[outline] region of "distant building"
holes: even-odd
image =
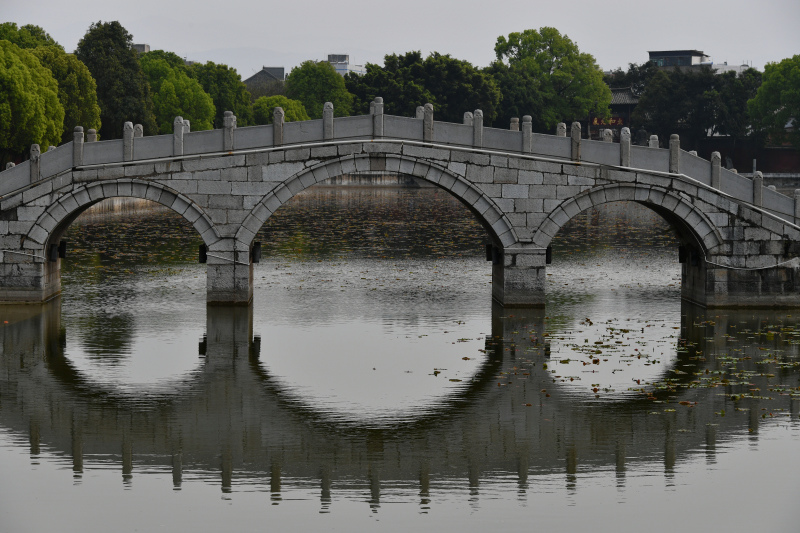
[[[145,53],[150,52],[150,45],[148,44],[133,44],[132,46],[134,50],[135,50],[141,54]]]
[[[713,65],[712,59],[701,51],[695,50],[673,50],[671,51],[649,51],[649,60],[661,68],[670,69],[678,68],[687,70],[704,66],[709,66]]]
[[[746,63],[739,65],[730,65],[726,62],[718,64],[713,64],[713,68],[716,73],[723,73],[733,71],[737,73],[737,75],[752,67]]]
[[[336,72],[343,76],[348,73],[351,72],[361,75],[365,74],[365,69],[363,65],[350,65],[349,55],[337,54],[329,54],[327,61],[335,68]]]
[[[285,67],[263,67],[260,71],[243,81],[248,90],[254,95],[260,95],[267,94],[276,94],[268,89],[272,86],[274,90],[275,85],[282,85],[285,80]]]
[[[607,119],[592,117],[590,121],[590,136],[597,139],[601,138],[601,129],[612,129],[615,139],[619,139],[620,131],[622,127],[630,127],[631,115],[639,101],[638,97],[633,91],[631,87],[624,87],[620,88],[611,88],[612,99],[609,106],[611,113],[611,117]]]

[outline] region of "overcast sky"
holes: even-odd
[[[73,0],[26,2],[22,0],[0,0],[0,20],[40,26],[71,52],[92,22],[117,20],[132,34],[135,43],[148,43],[152,49],[166,49],[193,61],[213,61],[234,66],[245,79],[264,66],[285,66],[287,71],[306,59],[325,59],[329,53],[349,54],[353,64],[382,63],[384,54],[412,51],[448,53],[482,68],[494,59],[493,47],[499,35],[551,25],[577,43],[581,51],[591,53],[604,70],[646,61],[648,50],[701,49],[717,63],[741,64],[744,60],[762,71],[765,63],[800,54],[800,0],[554,0],[545,2],[534,0],[403,0],[396,2],[353,0],[324,1],[316,0],[271,1],[237,0]]]

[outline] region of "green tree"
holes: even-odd
[[[97,96],[100,107],[102,125],[99,132],[104,139],[122,138],[123,124],[128,121],[142,124],[145,134],[155,134],[157,130],[149,84],[138,61],[138,54],[132,47],[132,37],[118,21],[93,23],[78,44],[76,55],[88,68],[97,83]]]
[[[250,94],[236,70],[223,64],[217,64],[210,61],[204,64],[197,63],[189,67],[188,74],[199,82],[203,88],[211,97],[216,110],[214,121],[214,128],[223,128],[224,111],[232,111],[237,118],[237,126],[245,126],[253,124]]]
[[[59,44],[48,34],[41,27],[33,25],[26,25],[18,28],[16,23],[10,22],[0,23],[0,40],[6,40],[11,42],[24,49],[30,49],[42,46],[55,46],[63,51],[63,47]]]
[[[748,112],[747,102],[755,97],[762,82],[762,73],[755,69],[750,68],[738,74],[732,71],[716,75],[715,91],[718,96],[715,112],[715,118],[714,133],[731,136],[735,141],[751,137],[753,133],[752,122]]]
[[[156,119],[160,134],[172,133],[174,117],[180,116],[190,121],[192,130],[207,130],[212,129],[216,111],[211,97],[203,89],[198,81],[188,76],[181,59],[180,63],[168,62],[170,58],[163,53],[150,52],[140,56],[140,62],[143,70],[150,84]]]
[[[260,125],[271,124],[273,121],[273,112],[275,107],[281,107],[285,114],[285,122],[311,120],[301,102],[296,100],[292,100],[280,95],[267,97],[263,96],[257,99],[253,105],[253,112],[255,124]]]
[[[337,73],[331,63],[323,62],[305,61],[300,66],[293,68],[286,80],[286,97],[301,102],[311,118],[317,119],[322,118],[323,107],[326,102],[331,102],[334,107],[334,116],[347,116],[351,115],[353,97],[347,90],[343,77]]]
[[[636,128],[643,127],[648,131],[657,134],[662,143],[666,143],[672,133],[680,135],[681,145],[684,149],[699,149],[698,143],[701,139],[717,131],[720,96],[718,89],[718,78],[709,66],[689,71],[677,69],[669,71],[661,70],[651,78],[632,116],[632,123]]]
[[[61,142],[68,142],[73,140],[73,131],[76,126],[83,126],[85,130],[92,129],[99,130],[101,126],[100,115],[100,109],[97,98],[96,83],[86,66],[73,54],[67,54],[60,48],[53,46],[41,46],[32,50],[42,65],[48,68],[58,84],[58,95],[65,112]]]
[[[770,135],[777,142],[790,141],[794,147],[800,149],[800,54],[792,57],[784,59],[778,63],[768,63],[763,74],[763,82],[754,98],[748,102],[748,109],[755,128]]]
[[[50,145],[57,145],[61,138],[64,120],[64,110],[58,98],[58,84],[48,69],[41,64],[33,53],[5,40],[0,40],[0,148],[4,163],[12,157],[26,153],[34,143],[39,144],[44,151]]]
[[[627,72],[619,68],[604,76],[604,80],[608,86],[614,88],[631,87],[634,93],[638,95],[643,93],[650,79],[658,72],[658,68],[654,62],[649,61],[639,65],[635,63],[630,63]]]
[[[503,95],[503,99],[497,122],[506,126],[511,118],[527,114],[532,116],[535,131],[551,132],[557,123],[587,119],[590,113],[595,116],[606,117],[610,115],[608,108],[611,98],[610,90],[603,80],[603,74],[592,55],[580,52],[578,46],[565,35],[561,35],[555,28],[543,27],[538,30],[528,30],[499,37],[495,46],[496,60],[487,70],[496,80]]]
[[[384,97],[386,113],[414,116],[417,107],[429,102],[434,105],[436,119],[461,123],[464,112],[479,109],[483,110],[485,122],[491,123],[497,114],[501,97],[499,89],[492,78],[468,62],[435,52],[424,59],[418,50],[401,55],[392,54],[385,56],[384,67],[367,63],[365,76],[349,73],[346,77],[347,88],[355,97],[354,109],[360,113],[367,113],[371,101],[377,96]]]

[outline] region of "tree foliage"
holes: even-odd
[[[756,129],[769,134],[777,141],[790,141],[794,147],[800,149],[800,54],[784,59],[778,63],[768,63],[763,74],[763,83],[758,89],[757,94],[748,103],[748,109]]]
[[[498,87],[490,76],[476,68],[468,62],[435,52],[424,59],[418,50],[401,55],[392,54],[385,56],[384,65],[367,64],[365,75],[361,76],[351,73],[346,76],[346,87],[355,96],[354,110],[359,113],[368,113],[370,103],[377,95],[384,98],[386,112],[399,115],[414,116],[417,107],[429,102],[434,105],[436,118],[444,121],[461,122],[464,112],[479,109],[483,111],[485,121],[489,123],[496,117],[501,97]]]
[[[3,158],[26,153],[32,144],[39,144],[44,152],[49,145],[57,145],[61,138],[64,120],[64,110],[58,98],[58,86],[49,69],[43,66],[32,52],[25,50],[6,40],[0,40],[0,150],[4,151]]]
[[[669,71],[659,70],[649,81],[632,116],[632,123],[658,135],[664,143],[671,134],[680,134],[681,144],[685,149],[697,149],[699,141],[703,138],[714,134],[729,135],[736,140],[745,138],[750,133],[750,122],[746,112],[746,101],[754,96],[760,83],[761,75],[757,70],[750,69],[738,75],[734,71],[716,75],[710,67],[688,70],[677,69]]]
[[[296,100],[292,100],[280,95],[266,97],[266,96],[259,97],[253,104],[253,112],[255,124],[260,125],[271,124],[273,121],[273,112],[276,107],[281,107],[285,114],[284,120],[287,122],[309,120],[310,118],[301,102]]]
[[[649,61],[640,65],[635,63],[630,63],[627,72],[619,68],[604,76],[604,80],[609,87],[617,88],[630,87],[636,96],[642,94],[651,78],[658,72],[658,68],[654,62]]]
[[[118,21],[93,23],[78,44],[76,55],[88,68],[97,83],[97,96],[100,107],[102,125],[99,132],[104,139],[121,138],[124,122],[129,121],[142,124],[145,134],[155,134],[157,130],[149,84],[138,61],[138,54],[132,47],[132,37]]]
[[[603,80],[603,75],[593,56],[587,53],[581,53],[577,45],[566,36],[562,36],[555,28],[543,27],[539,30],[529,30],[498,37],[495,47],[497,60],[487,69],[496,80],[504,96],[497,122],[504,125],[509,123],[510,118],[528,114],[532,116],[534,131],[551,132],[557,123],[587,119],[589,114],[601,117],[609,116],[608,106],[611,100],[610,90]]]
[[[174,54],[157,51],[144,54],[139,58],[142,68],[150,84],[156,119],[160,134],[172,133],[174,117],[179,116],[190,121],[192,130],[212,130],[216,111],[212,99],[203,89],[198,81],[188,76],[182,60],[176,61],[171,56],[178,57]]]
[[[351,115],[353,97],[347,90],[343,77],[337,73],[331,63],[323,62],[306,61],[297,67],[293,68],[286,80],[286,97],[301,102],[311,118],[317,119],[322,118],[323,107],[326,102],[331,102],[334,107],[334,116],[347,116]]]
[[[10,22],[0,23],[0,40],[6,40],[11,42],[24,49],[32,49],[41,46],[55,46],[63,51],[63,47],[59,44],[41,27],[34,25],[26,25],[18,28],[16,23]]]
[[[100,129],[101,125],[96,82],[86,66],[73,54],[67,54],[60,48],[53,46],[40,46],[32,51],[37,57],[43,66],[48,68],[58,84],[58,95],[65,112],[61,141],[66,142],[73,140],[73,131],[76,126],[83,126],[85,130],[92,129]]]
[[[202,87],[211,97],[216,110],[214,121],[214,128],[220,128],[224,126],[223,119],[225,111],[232,111],[237,118],[237,126],[243,126],[252,125],[252,112],[250,95],[240,76],[235,69],[223,64],[217,64],[210,61],[204,64],[196,63],[188,68],[189,75],[198,81]]]

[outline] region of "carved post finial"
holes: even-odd
[[[434,125],[434,109],[432,103],[426,103],[424,107],[423,128],[423,141],[433,142]]]
[[[658,148],[659,146],[659,140],[657,135],[651,135],[649,139],[649,147],[652,148]]]
[[[284,110],[280,107],[275,107],[273,111],[273,145],[278,146],[283,145],[283,128],[284,124],[285,114]]]
[[[567,129],[566,123],[561,122],[557,124],[556,129],[556,136],[561,137],[566,137]]]
[[[473,116],[473,146],[478,147],[483,147],[483,111],[479,109],[474,111]]]
[[[620,134],[620,165],[624,167],[630,167],[631,155],[631,137],[632,137],[630,129],[627,127],[623,127]]]
[[[6,167],[5,166],[6,170],[13,168],[14,166],[15,168],[15,163],[13,162],[7,162]]]
[[[418,119],[424,119],[424,106],[417,106],[415,112],[415,118]]]
[[[602,140],[605,142],[613,142],[613,131],[610,129],[604,129],[602,132]]]
[[[184,122],[184,134],[190,133],[191,129],[190,128],[190,122],[188,119],[184,119],[183,124]]]
[[[128,121],[124,123],[123,130],[123,161],[133,161],[133,123]]]
[[[81,166],[83,163],[84,132],[82,126],[75,126],[73,133],[73,167]]]
[[[237,119],[232,111],[225,111],[223,117],[223,151],[230,151],[234,150],[234,131],[237,126]]]
[[[474,116],[473,118],[473,113],[469,111],[468,111],[464,113],[463,118],[463,124],[465,125],[472,126],[473,124]]]
[[[510,131],[520,131],[520,127],[519,118],[517,117],[512,117],[510,120]]]
[[[753,178],[753,204],[759,207],[763,205],[763,175],[761,171],[757,171]]]
[[[323,109],[323,139],[327,140],[334,138],[334,105],[330,102],[325,102]]]
[[[40,166],[41,152],[39,144],[32,144],[30,151],[30,182],[32,183],[40,179]]]
[[[711,153],[711,186],[716,189],[720,190],[721,172],[721,153],[716,151]]]
[[[142,138],[143,136],[143,126],[140,124],[135,124],[134,127],[134,138]]]
[[[532,153],[532,118],[529,114],[522,117],[522,153]]]
[[[680,139],[678,134],[673,134],[670,136],[669,147],[669,173],[680,173]]]
[[[96,142],[97,140],[97,131],[94,129],[90,129],[87,131],[86,142]]]
[[[581,147],[581,124],[578,120],[571,123],[571,159],[574,161],[580,161],[581,159],[580,151]]]
[[[382,97],[376,97],[374,100],[373,133],[373,138],[378,138],[383,137],[384,131],[384,103]]]
[[[178,156],[183,155],[183,135],[184,129],[183,122],[183,118],[179,116],[176,116],[173,122],[173,156]]]

